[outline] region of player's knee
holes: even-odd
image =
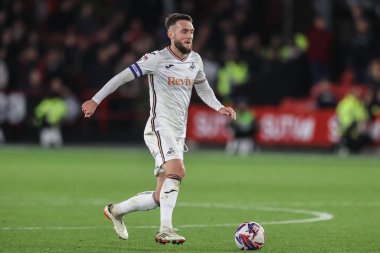
[[[186,175],[186,171],[185,171],[184,167],[180,169],[179,169],[176,174],[177,176],[181,178],[180,182],[181,181],[182,181]]]
[[[182,181],[183,179],[186,175],[186,171],[184,166],[183,165],[181,166],[175,167],[167,173],[167,178],[178,179],[176,180]]]
[[[165,170],[166,176],[174,179],[178,179],[180,182],[186,176],[186,172],[185,167],[182,161],[180,160],[171,160],[164,164],[164,168]]]
[[[186,175],[186,172],[185,167],[183,163],[182,163],[178,165],[176,171],[176,175],[180,177],[182,181]]]

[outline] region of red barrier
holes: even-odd
[[[229,137],[227,126],[228,122],[228,118],[216,112],[208,107],[196,105],[193,105],[189,107],[188,121],[187,140],[193,140],[198,142],[207,143],[217,143],[221,144],[225,143]]]
[[[281,112],[274,108],[257,108],[255,111],[260,123],[260,130],[256,140],[261,144],[270,145],[303,146],[311,146],[328,147],[337,142],[338,138],[337,125],[334,111],[317,111],[310,113]]]
[[[275,107],[255,107],[254,109],[256,116],[260,123],[260,128],[255,140],[261,145],[266,146],[281,146],[330,147],[336,143],[338,139],[337,124],[334,110],[313,111],[309,113],[292,111],[291,110],[281,111]],[[206,106],[192,105],[189,109],[187,139],[202,143],[206,143],[225,144],[229,137],[227,125],[228,123],[228,118],[215,112]],[[380,116],[371,126],[371,135],[376,142],[380,147]]]

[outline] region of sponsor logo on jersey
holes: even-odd
[[[178,78],[170,76],[168,76],[168,84],[169,86],[176,85],[182,85],[191,86],[193,84],[194,80],[187,77],[183,79],[184,78]]]
[[[168,69],[174,66],[173,64],[170,64],[164,67],[167,69]]]

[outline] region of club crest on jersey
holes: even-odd
[[[141,59],[137,61],[137,63],[141,63],[144,62],[150,58],[146,55],[144,55],[144,56],[140,58]]]
[[[171,156],[175,154],[175,152],[173,148],[171,146],[166,154],[167,156]]]
[[[184,78],[177,78],[172,76],[168,76],[168,78],[167,82],[169,86],[177,86],[181,85],[190,86],[193,84],[194,80],[187,77],[183,79]]]
[[[195,66],[194,62],[192,62],[190,68],[188,68],[192,71],[194,71],[196,68],[196,64]]]

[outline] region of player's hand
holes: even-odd
[[[218,112],[222,114],[230,117],[235,120],[236,120],[236,112],[230,107],[224,107],[218,110]]]
[[[94,100],[86,100],[82,105],[82,112],[84,113],[84,117],[86,118],[91,117],[94,113],[98,105]]]

